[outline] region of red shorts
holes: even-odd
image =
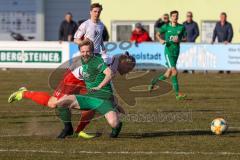
[[[65,74],[63,79],[59,84],[55,90],[53,96],[57,98],[58,99],[65,95],[74,94],[86,94],[87,92],[86,86],[84,80],[80,80],[75,77],[72,73],[71,71],[67,71]]]

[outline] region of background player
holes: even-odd
[[[150,90],[154,89],[154,87],[158,81],[162,81],[167,79],[167,78],[171,77],[172,85],[175,92],[176,98],[178,100],[185,99],[186,95],[179,92],[179,88],[177,76],[177,71],[176,66],[180,50],[180,42],[182,41],[186,41],[186,33],[185,29],[183,25],[178,23],[178,15],[179,15],[178,11],[171,11],[170,14],[171,18],[171,22],[168,24],[163,25],[158,31],[156,35],[157,38],[161,44],[165,44],[165,56],[167,63],[168,70],[165,73],[158,76],[153,79],[150,86]],[[165,40],[161,38],[160,34],[165,34]]]
[[[100,54],[101,50],[102,50],[103,53],[105,53],[105,49],[102,36],[104,28],[104,24],[101,22],[100,18],[101,12],[103,8],[101,7],[103,6],[98,3],[93,3],[90,8],[90,19],[87,20],[80,25],[74,36],[74,42],[80,45],[84,39],[88,39],[92,41],[94,45],[94,54]]]

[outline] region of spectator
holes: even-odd
[[[227,14],[224,12],[223,11],[220,15],[220,21],[216,23],[216,25],[214,29],[212,40],[212,45],[215,41],[215,40],[217,36],[218,42],[226,44],[231,43],[233,36],[233,31],[231,23],[230,24],[227,20]],[[225,72],[221,70],[220,72],[219,70],[219,73],[223,73]],[[228,75],[230,72],[231,71],[227,71]]]
[[[152,41],[152,40],[148,33],[143,27],[141,23],[136,23],[134,31],[132,33],[130,40],[132,42],[139,43],[148,41]]]
[[[183,24],[185,27],[187,34],[187,41],[185,42],[195,42],[196,39],[199,35],[199,31],[198,24],[194,21],[193,20],[193,16],[192,12],[188,11],[190,12],[187,12],[187,18],[185,22]]]
[[[170,22],[169,18],[169,14],[165,13],[163,16],[163,18],[159,18],[155,23],[154,25],[155,33],[154,35],[156,35],[156,30],[159,30],[160,29],[162,25],[167,24]],[[162,34],[160,36],[163,40],[165,36],[166,35]]]
[[[227,44],[230,43],[231,43],[233,36],[233,31],[231,23],[230,24],[227,20],[227,14],[224,12],[223,11],[220,15],[220,21],[216,23],[216,25],[213,32],[212,43],[214,43],[217,36],[218,42]]]
[[[78,26],[77,27],[76,21],[75,23],[72,19],[72,14],[69,12],[68,11],[65,15],[64,19],[61,24],[60,26],[59,33],[59,39],[60,43],[62,41],[73,41],[73,37],[76,31]]]
[[[159,18],[156,22],[155,21],[154,28],[157,29],[161,28],[161,26],[170,22],[169,19],[169,14],[165,13],[163,16],[163,18]]]

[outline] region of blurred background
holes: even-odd
[[[187,43],[182,44],[178,65],[179,69],[185,71],[204,70],[202,71],[211,70],[230,73],[230,71],[237,71],[240,66],[239,55],[240,51],[240,47],[236,44],[240,42],[240,22],[237,15],[240,3],[238,0],[224,0],[220,2],[217,0],[174,0],[170,1],[164,0],[110,0],[17,0],[0,0],[0,67],[5,68],[25,67],[42,68],[54,68],[71,58],[77,54],[77,46],[72,43],[74,34],[81,23],[89,18],[89,12],[91,3],[100,3],[104,7],[100,17],[105,26],[103,36],[104,42],[114,42],[113,48],[110,44],[110,49],[115,48],[107,53],[112,54],[116,54],[121,53],[127,50],[137,58],[137,64],[152,64],[146,68],[156,68],[160,65],[164,65],[165,63],[163,52],[163,46],[156,42],[155,33],[162,25],[170,21],[169,12],[175,10],[179,10],[179,23],[183,23],[187,31]],[[32,41],[32,43],[11,43],[8,41]],[[120,42],[127,42],[128,47],[122,48]],[[49,57],[44,60],[35,57]],[[27,60],[28,64],[23,64],[19,65],[20,62],[25,63]],[[52,62],[50,57],[55,57]],[[33,46],[27,49],[26,46]],[[37,43],[34,41],[43,41]],[[52,43],[46,42],[47,41],[52,41]],[[218,25],[222,23],[222,27]],[[54,51],[53,55],[50,51]]]
[[[106,26],[110,36],[110,40],[115,41],[128,40],[131,33],[135,26],[135,23],[140,22],[149,33],[154,40],[154,23],[160,18],[162,18],[165,13],[168,13],[172,10],[178,10],[180,14],[179,20],[180,24],[186,20],[186,15],[188,11],[192,11],[194,21],[198,23],[200,34],[196,41],[204,43],[207,42],[211,42],[213,30],[221,12],[226,12],[228,16],[228,21],[232,23],[234,34],[232,42],[235,43],[240,42],[240,22],[237,15],[240,3],[238,0],[231,0],[229,1],[223,0],[220,4],[218,0],[180,0],[174,0],[170,1],[164,0],[152,0],[148,1],[144,0],[130,0],[132,1],[124,0],[78,0],[0,0],[0,33],[1,35],[0,40],[13,40],[9,33],[12,32],[20,33],[24,36],[31,36],[34,40],[49,41],[58,40],[58,35],[59,27],[63,19],[66,12],[71,12],[73,16],[73,20],[77,23],[82,20],[89,18],[89,9],[91,3],[100,2],[103,6],[103,11],[101,15],[101,19]]]

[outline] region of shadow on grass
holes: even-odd
[[[164,131],[152,132],[134,133],[122,133],[120,134],[120,138],[134,138],[138,139],[145,138],[164,137],[171,136],[207,136],[211,135],[214,136],[214,135],[211,131],[207,130],[191,130],[187,131]],[[227,135],[231,136],[235,136],[232,134],[240,134],[240,131],[228,131],[222,136],[227,136]]]

